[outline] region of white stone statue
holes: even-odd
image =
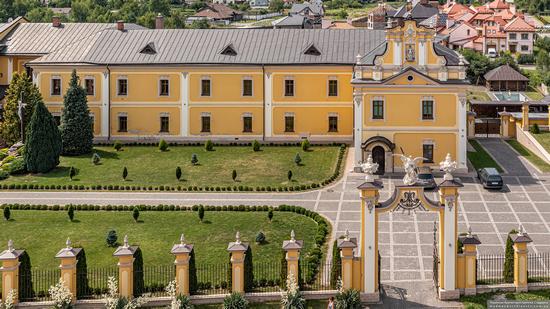
[[[408,156],[400,154],[396,154],[396,156],[400,156],[401,160],[402,160],[405,173],[406,173],[403,179],[403,183],[406,185],[410,186],[416,184],[418,180],[417,175],[417,164],[420,163],[420,160],[424,160],[426,158],[420,157],[413,158],[412,156]]]
[[[366,182],[373,182],[375,179],[374,173],[378,170],[379,164],[373,162],[373,159],[371,154],[369,154],[369,155],[366,162],[362,164],[361,165],[363,171],[366,175],[365,178]]]
[[[444,179],[446,181],[452,181],[453,177],[452,172],[454,172],[457,168],[457,163],[456,161],[452,161],[451,155],[448,153],[446,156],[444,161],[440,162],[440,169],[445,172]]]

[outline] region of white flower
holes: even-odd
[[[15,307],[15,300],[17,297],[17,290],[15,289],[13,289],[9,291],[4,302],[3,304],[0,300],[0,308],[7,309],[14,309]]]
[[[104,296],[105,304],[106,309],[115,309],[119,308],[119,303],[122,301],[127,303],[123,307],[123,309],[131,309],[140,308],[143,304],[147,303],[147,299],[142,297],[135,298],[129,301],[122,297],[118,293],[118,284],[117,280],[113,277],[108,277],[108,286],[109,292]]]
[[[63,309],[70,308],[73,296],[69,289],[65,284],[62,278],[56,285],[50,287],[49,290],[50,298],[51,296],[55,308]]]

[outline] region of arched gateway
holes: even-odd
[[[438,294],[440,299],[457,299],[460,295],[457,286],[456,268],[457,264],[457,208],[458,188],[464,186],[455,180],[451,173],[456,169],[457,165],[448,154],[445,161],[441,162],[440,167],[445,173],[444,180],[439,186],[439,200],[435,201],[426,197],[423,187],[415,185],[404,185],[396,187],[391,197],[385,201],[379,201],[379,191],[383,186],[381,181],[375,179],[374,174],[378,169],[378,164],[374,162],[370,155],[362,169],[366,172],[366,181],[359,186],[361,202],[361,231],[357,251],[361,276],[353,276],[352,281],[349,272],[356,270],[351,260],[343,258],[343,287],[354,288],[361,291],[363,301],[374,302],[379,301],[378,227],[379,215],[386,212],[395,211],[409,212],[414,211],[436,211],[439,215],[439,239],[438,254],[440,262],[438,268],[434,271],[439,277],[434,281],[438,282]],[[357,240],[346,238],[339,240],[339,246],[342,250],[346,248],[357,247]]]

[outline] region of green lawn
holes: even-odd
[[[550,172],[550,165],[538,156],[526,148],[522,145],[516,140],[507,140],[508,144],[512,146],[521,156],[526,158],[527,159],[542,171],[545,172]],[[535,136],[538,134],[532,134]]]
[[[528,91],[524,93],[532,100],[536,100],[537,101],[543,99],[544,97],[541,93],[533,89],[530,90],[532,91]]]
[[[68,222],[66,211],[12,210],[12,221],[0,221],[0,243],[3,248],[9,239],[13,239],[16,247],[26,249],[30,257],[33,268],[55,268],[60,264],[53,256],[64,246],[66,238],[70,237],[74,246],[80,246],[86,249],[87,263],[89,267],[97,267],[116,266],[116,258],[111,256],[115,249],[107,246],[105,240],[108,230],[116,229],[119,242],[122,242],[124,235],[128,233],[131,244],[139,244],[142,250],[145,265],[172,265],[174,258],[170,253],[173,244],[179,242],[180,233],[185,233],[188,242],[194,244],[197,264],[219,264],[228,262],[227,243],[235,240],[235,231],[240,231],[242,240],[251,243],[255,263],[272,262],[279,262],[281,258],[281,248],[283,240],[289,239],[290,231],[295,230],[297,239],[303,239],[305,243],[304,253],[314,246],[317,225],[315,221],[305,216],[289,212],[275,211],[273,221],[269,223],[266,211],[251,212],[205,211],[204,223],[200,223],[196,211],[142,211],[138,223],[133,222],[132,211],[76,211],[75,222]],[[260,231],[264,231],[267,243],[263,245],[254,244],[255,236]]]
[[[550,301],[550,290],[540,290],[538,291],[531,291],[524,293],[486,293],[473,296],[465,296],[461,297],[461,301],[463,304],[465,309],[483,309],[487,308],[487,301],[492,299],[497,295],[504,295],[506,299],[511,300],[536,301]]]
[[[95,147],[94,151],[100,155],[102,162],[98,165],[92,165],[91,154],[74,157],[62,157],[60,165],[54,170],[46,174],[13,176],[1,182],[0,184],[73,185],[84,185],[161,186],[186,187],[193,186],[270,186],[274,187],[291,185],[292,186],[319,183],[333,175],[337,162],[340,147],[330,146],[316,146],[305,152],[298,146],[264,146],[259,152],[253,152],[252,147],[238,146],[216,146],[213,151],[205,151],[202,146],[171,146],[167,152],[160,152],[156,146],[127,146],[117,152],[110,146]],[[68,176],[71,165],[77,169],[79,174],[71,182]],[[181,167],[183,174],[181,182],[176,180],[175,171],[177,166]],[[199,164],[194,166],[190,163],[193,153],[198,155]],[[124,166],[128,168],[128,177],[126,181],[121,180]],[[302,160],[299,166],[293,161],[298,152]],[[293,180],[289,182],[286,175],[290,169],[293,173]],[[237,181],[232,180],[232,170],[237,170]]]
[[[491,167],[496,168],[499,172],[503,172],[502,168],[493,159],[485,150],[476,140],[470,140],[469,142],[473,147],[477,151],[473,152],[468,151],[467,154],[468,159],[472,164],[476,170],[480,168]]]
[[[542,131],[538,134],[532,134],[535,138],[541,145],[543,147],[548,151],[550,151],[550,132],[544,131]]]
[[[467,95],[467,99],[470,100],[489,101],[491,100],[489,96],[486,92],[482,91],[468,91]]]

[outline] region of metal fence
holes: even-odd
[[[328,262],[323,264],[313,264],[303,261],[300,265],[301,271],[301,275],[302,281],[301,290],[308,291],[320,291],[333,290],[337,288],[336,285],[338,278],[332,278],[331,271],[332,263]],[[338,264],[337,267],[341,267]]]
[[[108,293],[108,278],[113,277],[118,280],[118,267],[105,267],[103,268],[89,268],[84,272],[77,272],[77,297],[80,299],[93,299],[102,298],[102,296]]]
[[[196,263],[197,283],[197,290],[195,294],[207,295],[214,294],[221,294],[230,293],[228,279],[229,263],[217,264],[204,264]]]
[[[134,272],[134,281],[142,275],[143,281],[143,285],[140,291],[142,295],[155,296],[167,296],[165,289],[169,282],[173,281],[175,277],[175,265],[158,265],[156,266],[144,266],[142,270],[138,270]]]
[[[476,278],[477,284],[498,284],[505,283],[504,272],[504,265],[506,260],[505,255],[478,255],[477,258],[476,274]],[[513,263],[513,259],[511,262]]]
[[[543,252],[545,253],[532,254],[528,254],[527,260],[528,262],[528,282],[550,282],[550,252]]]
[[[34,269],[29,272],[22,272],[19,274],[21,289],[20,287],[19,297],[21,301],[43,301],[50,300],[49,292],[48,291],[50,287],[58,283],[60,278],[60,269]]]
[[[254,277],[254,287],[253,292],[276,292],[280,291],[281,281],[281,261],[272,261],[270,262],[254,263],[253,267]]]

